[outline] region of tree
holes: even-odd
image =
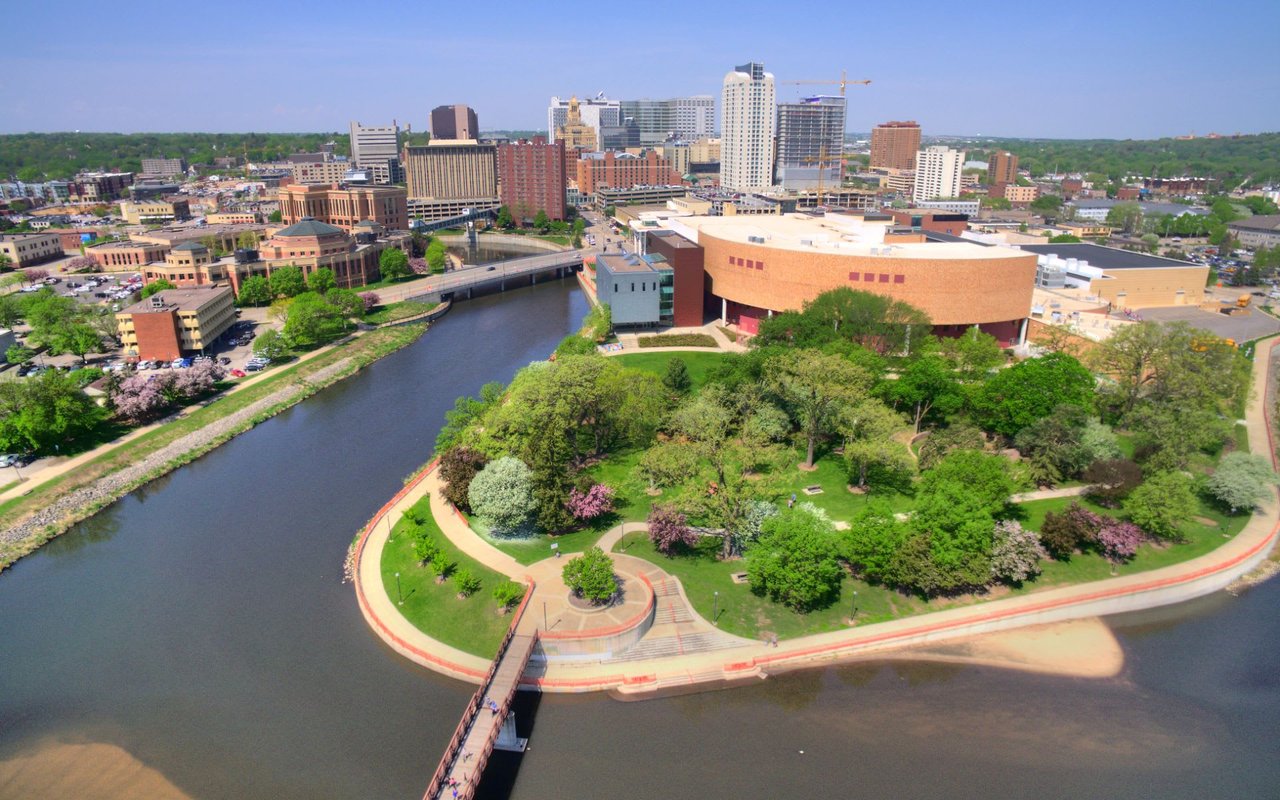
[[[662,380],[664,385],[673,392],[681,395],[685,394],[690,390],[692,383],[685,360],[677,356],[670,359],[667,364]]]
[[[1029,204],[1029,208],[1034,211],[1044,214],[1052,214],[1057,212],[1062,208],[1063,202],[1062,198],[1058,196],[1050,194],[1044,194],[1034,200]]]
[[[597,343],[603,343],[608,337],[612,331],[612,316],[609,304],[603,303],[595,306],[589,311],[583,323],[583,329],[591,339]]]
[[[832,430],[842,409],[863,398],[870,384],[870,377],[866,372],[840,357],[807,350],[795,350],[772,360],[766,365],[766,381],[770,389],[780,396],[797,422],[807,442],[805,467],[813,468],[817,439]]]
[[[1104,524],[1104,518],[1073,501],[1063,512],[1047,512],[1041,527],[1040,536],[1041,543],[1055,560],[1066,561],[1078,550],[1082,551],[1093,543],[1097,533]]]
[[[93,326],[85,322],[77,322],[58,331],[56,335],[49,340],[49,353],[54,354],[66,352],[80,357],[83,363],[87,363],[87,355],[92,352],[102,352],[102,336]]]
[[[425,258],[430,269],[433,274],[440,274],[444,272],[447,264],[446,249],[443,243],[438,239],[433,239],[426,249]]]
[[[515,221],[509,208],[505,205],[499,207],[495,223],[498,227],[508,230],[515,228]]]
[[[272,291],[266,277],[257,275],[246,277],[241,283],[238,299],[241,306],[260,306],[270,303],[272,296]]]
[[[985,448],[986,440],[981,430],[967,422],[958,422],[945,428],[932,430],[919,446],[919,469],[926,470],[935,466],[948,454],[957,450],[966,450],[981,451]]]
[[[276,210],[271,212],[268,216],[268,222],[273,223],[281,223],[283,219],[282,214],[280,210]]]
[[[975,325],[959,337],[943,337],[939,343],[939,353],[950,362],[962,382],[971,382],[985,379],[992,370],[1004,363],[1005,357],[997,339],[989,334],[983,332]]]
[[[499,583],[494,589],[492,595],[499,608],[504,611],[516,605],[523,599],[525,592],[525,586],[514,581],[507,580]]]
[[[470,511],[469,498],[469,488],[475,477],[486,464],[487,460],[482,453],[465,446],[454,446],[446,450],[440,457],[440,477],[442,482],[441,495],[452,504],[466,511]]]
[[[960,410],[964,402],[964,396],[956,375],[949,363],[941,355],[925,354],[912,359],[898,374],[897,380],[883,380],[880,390],[886,400],[896,408],[905,407],[913,425],[914,432],[918,434],[923,420],[935,409],[944,418]]]
[[[654,490],[679,485],[697,470],[698,455],[688,443],[676,441],[661,442],[645,451],[637,466],[638,474],[649,483],[649,489]]]
[[[102,421],[105,412],[84,393],[73,379],[61,371],[50,371],[23,381],[0,381],[0,450],[19,453],[52,451],[55,445],[67,444],[89,432]]]
[[[910,354],[912,333],[919,339],[930,329],[930,321],[922,311],[908,304],[883,295],[843,287],[823,293],[805,304],[802,312],[784,312],[762,321],[756,339],[757,346],[780,344],[795,347],[814,347],[841,340],[848,341],[880,354]]]
[[[1048,240],[1049,243],[1054,244],[1058,244],[1079,243],[1083,241],[1080,237],[1072,234],[1058,234],[1060,235],[1051,236]]]
[[[850,482],[865,490],[881,487],[900,489],[909,484],[914,470],[905,446],[892,438],[904,425],[901,416],[876,399],[868,398],[844,408],[837,426],[844,440],[844,456]]]
[[[456,573],[455,580],[460,598],[465,598],[471,596],[481,588],[482,582],[469,568],[463,568]]]
[[[1004,520],[996,523],[992,536],[991,571],[991,580],[1019,584],[1041,573],[1040,562],[1048,555],[1036,532],[1024,529],[1016,520]]]
[[[247,250],[256,250],[259,243],[259,236],[256,231],[248,230],[241,233],[237,239],[237,248]]]
[[[166,279],[161,278],[146,284],[141,291],[141,297],[144,299],[148,298],[160,291],[173,289],[177,289],[176,285]]]
[[[288,354],[288,345],[283,336],[277,331],[273,329],[268,329],[254,339],[253,351],[255,355],[265,358],[273,362],[283,360]]]
[[[23,277],[27,283],[32,284],[41,282],[51,276],[48,270],[37,268],[27,268],[22,271]]]
[[[1134,556],[1145,537],[1141,528],[1132,523],[1115,520],[1108,520],[1098,530],[1095,535],[1096,544],[1104,557],[1114,565],[1127,561]]]
[[[974,398],[974,411],[983,427],[1006,436],[1012,436],[1032,423],[1047,416],[1059,405],[1072,405],[1087,410],[1092,409],[1094,402],[1094,380],[1092,374],[1073,357],[1064,353],[1053,353],[1037,358],[1028,359],[997,373],[988,380]]]
[[[1233,514],[1240,510],[1251,509],[1270,494],[1269,489],[1277,483],[1277,477],[1267,460],[1259,456],[1239,451],[1234,451],[1223,456],[1216,468],[1206,479],[1205,487],[1212,497],[1229,508]]]
[[[570,490],[566,507],[576,520],[590,521],[613,511],[614,490],[609,486],[603,483],[596,483],[586,490],[582,491],[576,487]]]
[[[670,556],[676,551],[690,547],[697,542],[697,536],[689,527],[685,516],[672,505],[653,505],[647,520],[648,535],[658,551]]]
[[[1117,228],[1128,234],[1135,233],[1142,229],[1143,213],[1139,204],[1135,202],[1124,202],[1112,206],[1107,213],[1106,223],[1112,227]]]
[[[294,297],[288,308],[286,320],[282,330],[283,339],[290,347],[299,348],[312,347],[341,335],[346,326],[346,322],[340,310],[315,293],[307,292]]]
[[[843,574],[837,559],[838,551],[834,527],[826,515],[807,502],[783,511],[764,521],[759,539],[746,553],[751,591],[801,612],[827,607],[839,599],[841,581]]]
[[[306,286],[309,291],[315,292],[323,296],[331,289],[336,288],[336,279],[333,270],[328,268],[318,268],[306,277]]]
[[[546,212],[544,209],[539,209],[535,215],[533,222],[533,226],[541,233],[545,234],[550,229],[550,221]]]
[[[1082,444],[1083,434],[1087,420],[1086,413],[1077,406],[1064,405],[1056,408],[1049,416],[1037,420],[1021,430],[1014,438],[1014,444],[1029,465],[1032,477],[1040,486],[1051,486],[1079,475],[1094,459]]]
[[[331,288],[324,296],[324,302],[335,308],[342,317],[347,320],[358,320],[364,316],[364,300],[352,290],[343,288]]]
[[[291,298],[302,294],[306,289],[305,280],[301,269],[294,265],[290,265],[277,268],[271,271],[268,281],[272,296],[282,298]]]
[[[495,532],[508,533],[515,531],[525,524],[536,507],[533,495],[531,471],[521,460],[510,456],[505,456],[485,465],[473,479],[468,489],[468,503],[477,517]]]
[[[381,301],[380,296],[374,292],[365,292],[358,295],[362,302],[365,315],[369,314],[375,308],[380,305]]]
[[[1094,461],[1084,472],[1083,479],[1089,484],[1086,493],[1089,498],[1102,505],[1113,508],[1119,506],[1122,502],[1142,481],[1143,472],[1140,466],[1131,460],[1118,458]]]
[[[35,351],[30,348],[20,344],[14,344],[7,349],[5,354],[7,363],[14,365],[24,363],[34,357]]]
[[[905,523],[897,519],[893,510],[886,502],[873,500],[857,512],[848,530],[842,533],[842,557],[852,565],[868,579],[889,582],[891,565],[895,556],[901,549],[912,533]]]
[[[612,560],[600,547],[592,547],[581,556],[568,560],[562,571],[562,577],[566,586],[578,596],[597,605],[603,604],[611,599],[617,591],[617,580],[614,574],[614,565]]]
[[[1190,478],[1181,472],[1167,471],[1150,477],[1133,491],[1123,503],[1123,508],[1131,521],[1153,536],[1168,541],[1178,541],[1181,537],[1181,525],[1195,514],[1197,505]]]

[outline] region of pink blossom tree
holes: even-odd
[[[359,297],[363,303],[364,313],[367,314],[382,303],[380,297],[376,292],[366,292],[360,294]]]
[[[213,362],[202,362],[189,368],[179,371],[173,385],[175,393],[182,399],[191,399],[210,392],[214,389],[217,382],[225,376],[225,370],[219,365]]]
[[[48,270],[36,268],[28,268],[23,271],[24,278],[29,283],[34,283],[42,281],[46,279],[50,276]]]
[[[660,552],[669,555],[677,548],[693,546],[698,536],[689,528],[685,515],[670,505],[654,505],[647,520],[649,537]]]
[[[1102,553],[1113,566],[1130,560],[1136,553],[1138,547],[1145,537],[1141,528],[1131,522],[1108,520],[1097,530],[1094,538]]]
[[[166,390],[173,380],[172,373],[152,375],[133,374],[120,380],[110,395],[111,401],[119,415],[129,421],[136,424],[156,418],[170,405],[170,401],[166,396]]]
[[[86,272],[94,272],[101,271],[101,267],[93,258],[86,256],[79,256],[72,259],[63,266],[63,271],[71,273]]]
[[[569,494],[566,506],[574,518],[583,521],[591,520],[613,511],[614,490],[608,485],[601,483],[597,483],[584,492],[576,488],[572,489]]]

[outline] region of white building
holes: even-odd
[[[762,63],[750,62],[726,74],[723,84],[720,182],[723,189],[742,192],[761,191],[771,188],[775,147],[776,97],[774,75],[764,71]]]
[[[578,99],[579,111],[582,123],[594,129],[596,138],[597,146],[603,141],[601,127],[618,127],[622,125],[621,101],[608,99],[601,93],[592,98]],[[553,95],[548,108],[548,144],[555,144],[558,130],[565,125],[571,98],[562,99]]]
[[[914,203],[942,198],[957,198],[961,192],[962,169],[966,153],[943,146],[929,146],[917,154],[913,198]]]
[[[398,125],[386,126],[364,126],[353,120],[350,127],[351,164],[360,169],[372,171],[375,183],[396,183],[402,179],[400,160],[400,145]]]

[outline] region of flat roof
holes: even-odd
[[[653,230],[645,232],[660,237],[671,245],[678,248],[697,248],[697,245],[674,231],[668,230]]]
[[[611,274],[634,273],[654,273],[659,270],[646,258],[630,253],[623,254],[601,254],[597,256],[597,266],[604,265]]]
[[[1106,269],[1148,269],[1171,268],[1208,268],[1205,265],[1089,243],[1073,243],[1069,244],[1025,244],[1019,246],[1021,250],[1047,255],[1056,255],[1062,258],[1074,258],[1087,261],[1090,266]]]
[[[196,311],[218,296],[231,292],[230,287],[209,287],[205,288],[169,289],[159,291],[154,295],[124,308],[118,313],[125,314],[183,311]],[[154,301],[160,297],[161,304],[157,305]]]

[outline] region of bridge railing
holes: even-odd
[[[444,788],[444,783],[456,760],[458,753],[483,705],[495,674],[515,635],[516,629],[526,609],[536,584],[531,578],[526,578],[527,586],[524,597],[514,613],[513,618],[493,660],[482,684],[473,695],[433,775],[423,796],[424,800],[435,800]],[[502,725],[497,725],[492,732],[478,756],[473,775],[481,775]],[[507,696],[503,698],[502,706],[504,718],[508,711],[518,684],[517,680]],[[459,797],[472,797],[475,788],[474,782],[466,787],[465,791],[459,791]]]

